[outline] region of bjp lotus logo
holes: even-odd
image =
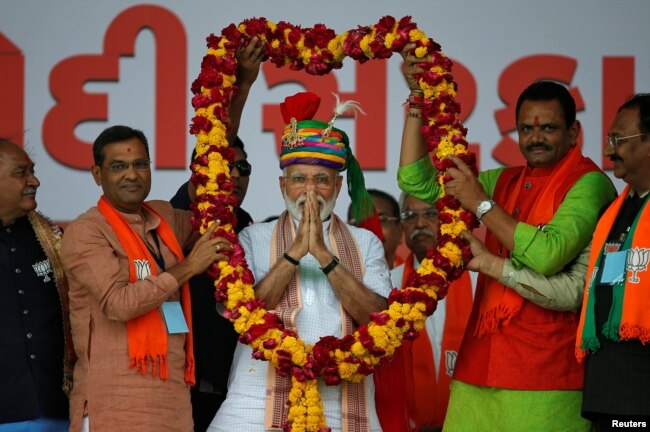
[[[628,251],[627,258],[627,270],[632,271],[632,274],[628,281],[636,284],[640,282],[640,278],[637,276],[637,272],[644,271],[646,270],[650,257],[650,249],[646,248],[633,248]]]
[[[452,351],[448,350],[449,351],[445,351],[446,363],[446,371],[447,375],[452,376],[455,369],[455,365],[457,358],[458,354],[456,351]]]

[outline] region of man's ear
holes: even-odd
[[[571,126],[569,128],[570,139],[570,143],[571,145],[575,145],[577,143],[581,128],[581,123],[577,120],[575,120]]]
[[[97,186],[101,186],[102,185],[101,180],[101,172],[100,174],[101,167],[94,164],[91,168],[91,173]]]

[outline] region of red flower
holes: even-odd
[[[190,133],[197,134],[202,131],[208,133],[212,128],[212,124],[208,118],[201,116],[196,116],[192,119],[192,123],[190,127]]]

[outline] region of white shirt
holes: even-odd
[[[438,371],[440,362],[442,340],[446,314],[446,297],[438,301],[436,309],[432,315],[426,319],[425,326],[430,342],[434,358],[434,366],[436,371]],[[401,264],[391,270],[391,280],[394,287],[402,288],[402,282],[405,265]],[[414,255],[413,257],[413,267],[416,271],[420,267],[420,263]]]
[[[268,362],[252,359],[252,350],[248,345],[238,344],[234,356],[229,382],[228,395],[211,424],[209,432],[263,431]],[[300,282],[303,306],[295,318],[299,336],[308,343],[313,344],[323,336],[330,335],[341,337],[340,304],[318,262],[312,255],[308,254],[300,260]],[[389,270],[385,260],[382,244],[374,234],[364,229],[348,226],[359,247],[365,267],[363,284],[377,294],[387,298],[391,288]],[[277,221],[250,225],[239,234],[239,241],[245,252],[249,267],[257,281],[261,281],[270,269],[270,250],[273,229]],[[327,386],[319,379],[319,388],[328,425],[333,431],[341,430],[341,386]],[[371,431],[381,431],[374,405],[374,387],[372,379],[365,379],[367,404]],[[329,220],[323,224],[325,245],[331,250],[329,239]]]

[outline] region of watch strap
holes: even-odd
[[[322,272],[326,275],[328,275],[339,263],[339,259],[337,256],[333,256],[332,260],[329,264],[324,267],[320,268]]]

